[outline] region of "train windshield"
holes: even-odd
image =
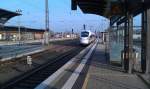
[[[89,36],[89,32],[81,32],[81,37],[88,37]]]

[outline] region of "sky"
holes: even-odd
[[[105,18],[101,16],[90,14],[83,14],[79,7],[77,11],[72,11],[71,8],[71,0],[49,0],[49,5],[50,29],[55,32],[58,32],[71,31],[72,27],[75,31],[76,32],[80,32],[78,31],[83,30],[83,24],[86,24],[86,28],[88,29],[92,29],[93,31],[98,30],[98,31],[102,31],[108,27],[109,25],[109,21]],[[19,9],[23,10],[22,11],[22,15],[19,18],[20,18],[21,26],[31,27],[32,28],[36,28],[40,29],[40,28],[44,29],[45,27],[45,0],[1,0],[0,7],[1,8],[9,10],[14,12]],[[18,17],[14,17],[5,24],[8,25],[18,26]],[[137,16],[134,20],[135,25],[140,25],[140,16]]]

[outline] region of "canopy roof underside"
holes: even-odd
[[[109,19],[115,19],[125,16],[125,12],[127,11],[134,16],[138,15],[140,13],[145,9],[149,9],[150,7],[150,1],[148,0],[125,0],[127,1],[123,0],[72,0],[72,10],[76,10],[78,5],[79,7],[83,12],[83,13],[90,14],[95,14],[105,17]]]
[[[20,14],[13,12],[5,10],[0,8],[0,25],[4,24],[11,18],[15,16],[21,15]]]

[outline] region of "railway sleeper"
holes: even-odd
[[[41,81],[29,80],[25,80],[24,83],[29,83],[33,84],[34,83],[38,84],[42,82]]]
[[[25,88],[19,87],[15,87],[11,89],[28,89],[30,88]]]
[[[16,84],[18,85],[14,88],[18,87],[19,88],[20,86],[20,89],[25,88],[32,89],[38,85],[35,83],[18,83],[20,84]]]
[[[40,78],[42,77],[38,78],[37,77],[35,78],[36,77],[32,77],[27,80],[39,81],[42,81],[46,78]]]

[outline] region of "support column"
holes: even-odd
[[[44,31],[45,39],[44,37],[45,41],[45,43],[44,41],[45,45],[49,45],[49,6],[48,2],[49,4],[48,0],[45,0],[45,33]]]
[[[128,27],[127,29],[128,25],[128,21],[126,19],[124,26],[125,24],[124,29],[124,69],[127,73],[129,68],[129,63],[128,50]]]
[[[125,54],[124,59],[124,68],[126,72],[131,73],[132,73],[132,71],[133,65],[132,67],[133,63],[133,55],[132,57],[133,51],[133,16],[128,14],[127,12],[127,17],[126,15],[127,19],[127,22],[126,20],[125,24],[124,28],[125,26],[124,30],[125,28],[124,35],[125,35],[124,38],[124,50]]]
[[[106,53],[107,63],[111,64],[110,63],[110,50],[111,44],[110,39],[111,41],[111,36],[112,32],[111,34],[113,27],[112,20],[110,19],[109,29],[108,30],[108,35],[107,33],[108,37],[108,41],[106,46],[107,48],[107,55]]]
[[[124,9],[125,7],[125,12],[124,12],[127,19],[127,21],[126,19],[124,26],[125,24],[124,29],[124,69],[127,73],[129,69],[129,50],[128,39],[129,35],[128,24],[129,26],[128,21],[128,15],[129,15],[128,11],[128,7],[127,0],[125,0],[125,5]]]
[[[128,51],[129,57],[129,68],[128,73],[132,73],[133,65],[133,16],[131,15],[127,18],[129,19],[128,26],[128,47],[129,51],[128,49],[129,53]]]
[[[142,14],[142,23],[141,36],[141,69],[144,74],[146,71],[146,48],[147,40],[146,42],[147,38],[146,40],[147,36],[146,38],[147,33],[146,35],[147,31],[146,33],[147,29],[147,11],[144,11]]]
[[[146,10],[142,13],[142,42],[141,57],[141,66],[142,72],[148,74],[150,71],[150,67],[149,69],[150,65],[150,9]]]
[[[149,69],[150,65],[150,9],[148,9],[147,12],[147,26],[146,39],[147,43],[146,41],[146,73],[148,74],[150,71],[150,67]]]

